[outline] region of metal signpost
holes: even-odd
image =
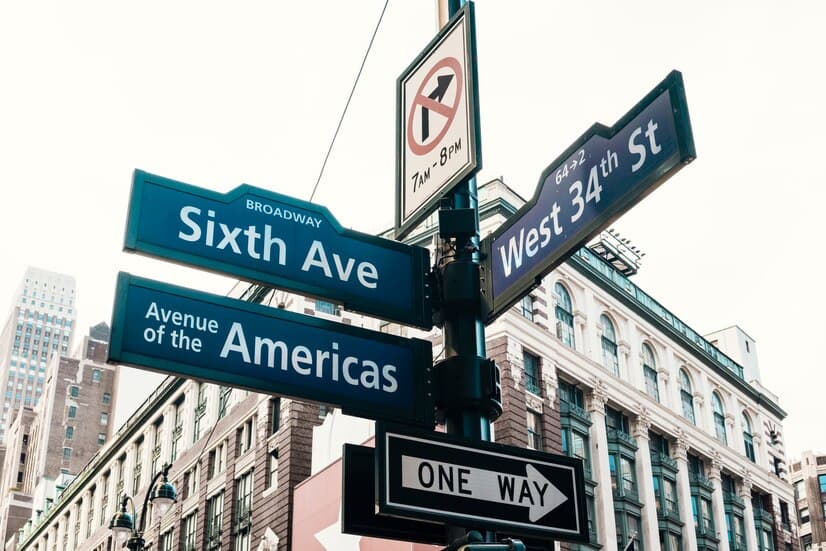
[[[582,245],[696,157],[681,73],[674,71],[611,128],[596,124],[544,170],[533,198],[482,243],[486,287],[484,291],[487,308],[486,322],[490,322],[529,292],[542,278]]]
[[[473,4],[467,3],[449,22],[398,79],[397,145],[398,149],[396,223],[397,237],[401,237],[423,220],[437,204],[443,195],[481,167],[478,130],[477,80],[475,58],[475,30]]]
[[[260,283],[338,302],[348,309],[427,329],[432,326],[429,292],[424,281],[430,256],[426,249],[342,228],[325,207],[243,184],[225,195],[137,170],[134,175],[126,228],[125,249]]]
[[[378,425],[377,430],[378,513],[390,515],[454,523],[488,530],[492,527],[517,533],[545,537],[559,537],[573,541],[588,541],[582,462],[572,458],[491,443],[463,441],[445,434],[417,432],[404,428]]]
[[[433,427],[433,405],[428,380],[432,362],[430,341],[407,339],[232,299],[208,294],[120,273],[118,277],[109,354],[110,361],[225,385],[338,405],[347,413],[373,419],[391,419]]]

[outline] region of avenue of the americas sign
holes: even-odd
[[[340,303],[349,309],[406,324],[427,328],[433,326],[425,282],[430,256],[426,249],[342,228],[329,211],[321,206],[243,184],[225,195],[137,170],[134,175],[127,221],[124,249],[145,254]]]
[[[399,516],[413,519],[455,523],[465,527],[486,530],[493,529],[545,538],[555,537],[570,541],[588,541],[582,460],[487,442],[456,439],[455,435],[420,431],[379,423],[376,432],[376,461],[378,477],[378,512],[383,515]]]
[[[191,290],[137,277],[121,272],[118,276],[113,315],[109,361],[225,385],[337,405],[346,413],[371,419],[390,420],[433,427],[433,405],[429,385],[432,356],[431,342],[403,338],[229,298]]]
[[[674,71],[611,128],[596,123],[543,171],[533,197],[499,229],[482,242],[486,288],[484,293],[488,311],[485,322],[490,322],[519,300],[549,272],[615,219],[696,157],[682,78],[678,71]]]

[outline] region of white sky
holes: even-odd
[[[737,323],[757,341],[763,380],[789,414],[785,422],[787,450],[793,457],[805,449],[826,450],[820,407],[826,380],[820,347],[826,328],[819,222],[826,194],[823,166],[826,120],[823,105],[826,6],[820,2],[731,1],[686,4],[659,0],[570,2],[478,0],[477,14],[483,166],[480,183],[499,176],[526,198],[532,195],[541,170],[594,122],[613,123],[674,68],[683,71],[698,159],[613,225],[648,254],[635,282],[701,334]],[[0,311],[5,311],[27,264],[76,276],[81,330],[110,317],[116,272],[122,271],[223,294],[235,281],[120,252],[132,170],[136,168],[224,192],[243,182],[307,200],[383,4],[382,0],[292,2],[142,1],[0,2],[0,176],[4,195],[0,203]],[[435,33],[435,0],[391,0],[315,200],[330,209],[344,226],[372,233],[392,226],[394,207],[395,80]],[[123,378],[118,425],[160,380],[160,376],[131,370]]]

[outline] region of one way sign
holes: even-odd
[[[413,432],[406,428],[379,424],[377,434],[378,505],[380,514],[457,524],[465,527],[508,532],[547,538],[561,538],[572,541],[587,541],[587,514],[585,506],[582,461],[566,457],[484,442],[466,442],[438,433]]]

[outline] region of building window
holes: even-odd
[[[806,498],[806,492],[805,481],[798,481],[794,483],[795,499],[799,501]]]
[[[534,319],[534,311],[533,298],[529,293],[521,299],[520,304],[520,312],[522,316],[531,321],[535,320]]]
[[[159,540],[159,551],[173,551],[173,534],[172,529],[160,535]]]
[[[207,500],[207,512],[206,547],[207,551],[216,551],[221,549],[221,538],[223,511],[224,491]]]
[[[111,402],[111,394],[107,392],[104,392],[102,398],[102,404],[105,405],[109,405]]]
[[[193,438],[192,442],[195,443],[201,438],[201,422],[206,412],[207,402],[204,393],[204,383],[198,383],[197,398],[194,413]]]
[[[280,424],[280,398],[271,398],[269,401],[269,434],[274,435],[278,431]]]
[[[805,524],[810,522],[810,516],[808,507],[804,507],[799,510],[799,514],[800,522],[801,524]]]
[[[93,369],[92,372],[92,382],[93,382],[97,383],[101,381],[101,371],[98,369]]]
[[[725,424],[725,414],[722,402],[717,392],[712,392],[712,406],[715,431],[717,439],[724,444],[727,444],[727,434]]]
[[[65,437],[68,441],[73,439],[74,427],[72,426],[67,426],[66,428]]]
[[[278,483],[278,450],[276,449],[270,452],[268,456],[268,466],[267,487],[272,488],[276,487]]]
[[[64,447],[63,450],[63,461],[70,461],[71,459],[72,449],[68,447]]]
[[[539,384],[540,376],[539,369],[539,358],[536,356],[524,350],[523,351],[523,363],[525,383],[525,390],[537,395],[541,395],[541,390]]]
[[[196,549],[197,512],[197,511],[184,518],[184,539],[182,549],[182,551],[195,551]]]
[[[646,392],[649,396],[658,402],[660,401],[658,382],[658,376],[654,354],[650,346],[644,343],[641,349],[641,355],[643,366],[643,370]]]
[[[102,526],[107,520],[107,514],[109,498],[109,476],[108,474],[103,477],[102,486],[102,496],[100,504],[99,526]]]
[[[755,452],[754,448],[751,424],[749,417],[744,411],[742,414],[742,422],[744,445],[744,450],[746,457],[750,459],[752,462],[756,462]]]
[[[616,335],[613,323],[605,314],[600,315],[601,337],[601,342],[603,365],[606,369],[615,375],[619,377],[619,364],[617,352]]]
[[[681,399],[683,417],[693,424],[696,424],[692,388],[691,382],[688,375],[684,369],[680,369],[679,374],[680,395]]]
[[[77,408],[76,406],[70,405],[68,408],[68,418],[72,419],[76,418]]]
[[[315,312],[322,313],[332,315],[341,315],[341,309],[336,305],[330,302],[319,300],[315,300]]]
[[[100,417],[100,425],[104,426],[108,425],[108,413],[106,412],[101,412]]]
[[[137,495],[141,485],[142,463],[143,465],[142,441],[140,441],[135,444],[135,463],[133,469],[133,487],[132,494]]]
[[[572,302],[569,293],[561,283],[557,282],[554,288],[556,303],[555,312],[557,337],[561,340],[563,344],[571,348],[575,348],[572,306]]]
[[[822,474],[818,476],[818,481],[819,485],[820,493],[826,493],[826,475]]]
[[[528,442],[527,447],[530,449],[541,451],[543,450],[543,445],[541,425],[541,414],[540,414],[529,409],[527,411],[527,432]]]
[[[71,397],[75,397],[75,398],[79,396],[79,387],[75,386],[70,386],[70,393]]]
[[[221,443],[210,452],[209,459],[209,479],[213,478],[219,473],[223,472],[224,466],[224,461],[225,447],[224,443]]]
[[[252,449],[255,442],[254,428],[255,428],[254,418],[251,418],[244,422],[240,429],[238,429],[238,440],[239,444],[238,451],[239,455],[243,454]]]
[[[236,495],[234,517],[234,551],[250,551],[250,545],[252,514],[252,494],[253,472],[251,471],[239,477],[236,483]]]
[[[218,418],[220,419],[224,417],[228,412],[227,410],[232,389],[231,387],[221,386],[219,388]]]
[[[183,429],[182,424],[182,409],[183,397],[174,404],[174,421],[172,437],[171,456],[171,461],[174,462],[177,458],[180,438],[181,438]]]

